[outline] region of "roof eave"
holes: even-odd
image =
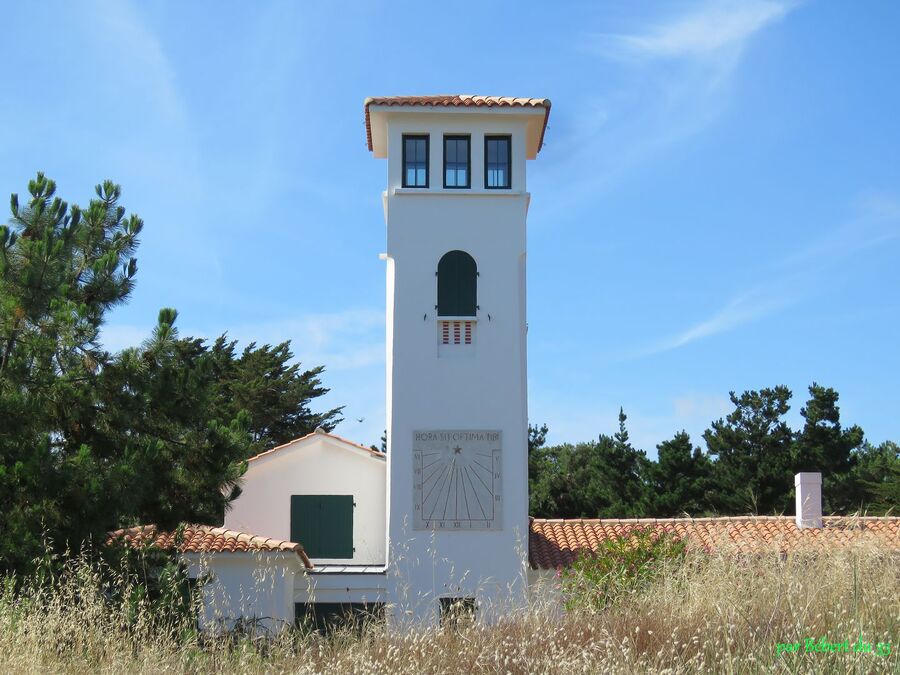
[[[282,557],[286,559],[297,559],[305,570],[311,570],[315,568],[302,547],[298,545],[298,550],[285,549],[281,550],[271,550],[221,551],[180,551],[177,555],[191,561],[201,562],[213,559],[226,560],[258,560],[264,558],[268,559]]]
[[[377,99],[370,96],[364,100],[367,148],[377,158],[387,157],[386,142],[375,142],[375,138],[381,139],[381,121],[376,135],[372,132],[372,113],[446,113],[491,114],[542,116],[543,120],[536,144],[528,152],[528,159],[534,159],[543,147],[551,106],[550,99],[543,99],[540,105],[515,105],[503,104],[466,106],[443,104],[395,104],[379,102],[374,103]]]

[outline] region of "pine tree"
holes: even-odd
[[[137,268],[134,256],[143,222],[119,206],[120,187],[108,181],[96,187],[97,197],[83,210],[56,197],[56,184],[40,173],[28,185],[30,200],[22,206],[14,193],[10,199],[11,217],[8,226],[0,226],[0,513],[4,514],[0,535],[0,569],[14,569],[26,564],[43,549],[43,529],[60,545],[99,533],[72,502],[87,502],[104,491],[97,470],[108,470],[95,458],[90,447],[72,441],[72,434],[85,429],[100,408],[95,389],[109,358],[96,342],[106,312],[129,298]]]
[[[730,398],[736,409],[726,417],[715,422],[704,434],[709,454],[716,459],[713,472],[715,486],[710,496],[711,504],[721,513],[735,515],[746,513],[773,514],[786,512],[792,505],[792,452],[793,432],[783,418],[790,409],[791,392],[787,387],[778,386],[771,389],[744,392],[739,398],[731,391]]]
[[[796,436],[793,446],[793,472],[808,471],[822,472],[823,478],[823,507],[826,512],[834,512],[845,499],[846,477],[851,473],[856,461],[855,451],[859,449],[865,439],[863,430],[855,425],[847,429],[842,428],[840,420],[840,410],[837,404],[839,396],[835,390],[813,383],[809,388],[810,397],[805,407],[800,410],[805,421],[804,426]]]
[[[144,345],[111,356],[98,343],[99,330],[110,309],[125,302],[133,288],[137,266],[134,256],[143,222],[119,205],[120,187],[108,181],[96,187],[97,196],[84,211],[55,197],[56,185],[40,173],[29,183],[30,201],[24,206],[12,195],[10,225],[0,228],[0,537],[0,571],[25,571],[44,550],[45,540],[57,551],[104,543],[107,530],[124,525],[152,522],[166,528],[184,520],[209,523],[221,522],[226,503],[235,496],[249,446],[246,413],[220,417],[214,412],[215,374],[211,357],[198,341],[178,340],[174,310],[161,310],[155,332]]]
[[[254,342],[247,345],[238,357],[236,350],[236,341],[230,341],[223,335],[212,344],[210,350],[215,372],[215,394],[213,404],[216,416],[220,419],[232,419],[242,411],[247,412],[251,437],[250,453],[255,454],[313,432],[318,427],[330,432],[341,420],[341,406],[321,413],[314,413],[310,406],[315,399],[325,395],[329,390],[322,385],[323,365],[302,371],[300,363],[294,361],[289,342],[259,347]]]
[[[698,448],[693,447],[689,435],[684,431],[680,431],[673,438],[658,444],[658,460],[650,465],[651,514],[658,517],[673,517],[685,514],[696,516],[704,515],[712,509],[707,496],[711,486],[711,479],[713,467],[709,457]]]
[[[647,507],[647,494],[644,479],[648,464],[645,454],[631,446],[625,425],[626,415],[620,410],[618,432],[612,436],[600,435],[596,442],[543,446],[540,429],[534,428],[532,448],[529,457],[529,478],[531,515],[538,517],[572,518],[579,517],[640,517],[645,515]]]
[[[900,445],[889,440],[878,445],[874,445],[866,441],[857,449],[853,451],[852,468],[848,473],[837,475],[830,490],[832,494],[828,503],[829,510],[838,513],[857,513],[873,515],[897,514],[900,507]]]

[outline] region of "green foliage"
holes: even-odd
[[[793,485],[791,455],[793,432],[783,418],[790,409],[791,392],[787,387],[779,386],[771,389],[744,392],[739,398],[731,391],[730,398],[736,409],[724,419],[716,420],[704,435],[710,455],[716,459],[714,473],[716,484],[711,500],[714,508],[723,513],[769,513],[786,511],[791,506]]]
[[[891,511],[895,516],[900,505],[900,446],[890,441],[886,441],[868,452],[861,456],[858,478],[865,488],[865,492],[871,494],[873,498],[868,507],[873,514],[885,514]]]
[[[865,442],[851,454],[853,467],[847,474],[841,474],[831,480],[832,499],[830,508],[845,513],[859,512],[870,515],[898,514],[900,507],[900,445],[890,441],[886,441],[876,446]]]
[[[143,223],[119,204],[121,189],[109,180],[96,188],[97,196],[86,209],[70,206],[55,195],[56,185],[41,173],[29,183],[30,198],[25,206],[12,195],[10,224],[0,230],[0,573],[32,570],[48,544],[56,555],[104,543],[109,529],[150,522],[168,530],[183,522],[221,524],[226,504],[237,495],[249,455],[320,426],[329,428],[336,423],[340,408],[320,414],[311,413],[308,402],[328,391],[321,386],[322,367],[304,372],[287,362],[293,357],[286,342],[273,348],[251,345],[238,357],[223,337],[210,347],[201,340],[178,337],[175,309],[161,309],[155,331],[145,343],[117,354],[108,354],[98,342],[100,328],[110,310],[126,301],[133,289],[137,265],[134,257]]]
[[[648,465],[650,508],[647,515],[662,517],[673,517],[687,514],[693,516],[705,515],[710,509],[708,495],[713,486],[713,463],[700,449],[693,447],[689,435],[682,430],[671,439],[658,444],[658,459]]]
[[[373,444],[369,446],[372,450],[382,452],[383,454],[387,454],[388,448],[387,430],[385,429],[380,439],[380,444],[381,445],[377,446]]]
[[[528,448],[529,456],[535,451],[543,448],[546,444],[547,435],[549,432],[549,428],[547,424],[542,424],[541,426],[533,425],[528,425]]]
[[[584,608],[598,610],[606,608],[624,595],[642,590],[662,573],[683,559],[685,552],[685,543],[672,534],[658,532],[650,528],[637,528],[626,534],[602,540],[597,551],[579,556],[571,566],[560,571],[561,583],[567,609]]]
[[[852,475],[857,461],[856,452],[862,445],[864,438],[863,430],[855,424],[847,429],[842,428],[838,403],[839,395],[835,390],[813,383],[809,388],[810,398],[801,413],[805,421],[803,428],[796,436],[792,452],[793,456],[792,467],[794,473],[802,471],[821,471],[823,475],[823,507],[826,511],[847,510],[849,506],[846,493],[846,477]]]
[[[311,401],[329,392],[321,383],[323,365],[302,372],[299,363],[291,363],[293,356],[289,342],[259,347],[252,342],[237,356],[235,341],[227,341],[225,336],[221,336],[212,344],[210,351],[215,376],[214,413],[220,419],[232,419],[242,411],[248,413],[252,455],[313,432],[318,426],[329,432],[341,421],[341,406],[322,413],[313,413],[310,408]]]
[[[148,611],[160,619],[160,626],[180,625],[195,617],[200,597],[199,591],[205,579],[193,580],[189,578],[187,566],[174,551],[165,551],[150,545],[137,549],[130,546],[112,545],[100,551],[102,558],[91,561],[92,567],[102,581],[106,600],[114,605],[125,605],[128,609],[127,615],[134,623],[142,612]],[[57,583],[64,582],[74,563],[70,561],[63,568],[61,573],[55,575]]]
[[[794,432],[784,419],[790,407],[791,391],[782,386],[730,396],[735,409],[723,419],[715,421],[704,435],[706,452],[694,446],[685,431],[658,445],[658,458],[652,462],[630,444],[624,413],[620,411],[619,430],[612,437],[601,435],[597,442],[547,446],[547,425],[529,427],[529,477],[531,514],[536,517],[657,517],[793,513],[793,475],[801,470],[823,472],[824,512],[883,514],[900,506],[900,457],[896,443],[886,442],[877,447],[865,442],[861,427],[841,425],[837,391],[814,383],[809,388],[809,399],[801,410],[805,426]]]
[[[529,454],[530,496],[531,515],[538,517],[625,517],[642,515],[646,509],[647,492],[644,483],[647,461],[645,454],[631,446],[625,426],[626,415],[620,411],[620,431],[613,437],[601,435],[596,442],[550,446],[531,443],[534,448]],[[543,433],[534,435],[539,440],[547,434]]]

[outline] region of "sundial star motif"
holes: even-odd
[[[462,448],[459,446],[457,446],[453,448],[454,454],[461,454]]]

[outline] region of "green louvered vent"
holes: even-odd
[[[353,516],[354,504],[352,495],[291,495],[291,541],[300,543],[310,558],[341,559],[349,559],[353,557]]]
[[[477,271],[475,261],[467,252],[456,250],[446,253],[439,262],[437,271],[438,281],[438,316],[476,316],[477,301]]]

